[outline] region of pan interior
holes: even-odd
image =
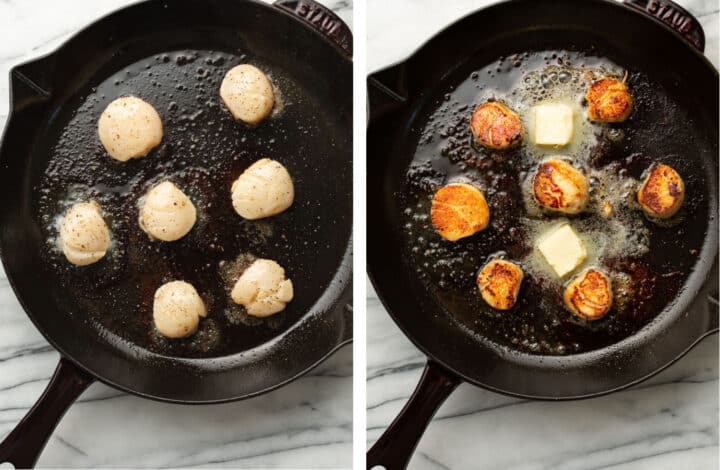
[[[254,348],[286,330],[304,315],[327,287],[341,258],[347,233],[334,229],[338,224],[347,226],[348,213],[338,207],[328,210],[332,200],[343,200],[342,187],[336,185],[323,192],[326,170],[339,167],[333,130],[317,99],[281,67],[253,55],[209,50],[180,50],[153,55],[125,67],[79,96],[53,123],[47,135],[48,148],[40,147],[36,151],[51,155],[37,193],[38,230],[47,241],[44,252],[53,280],[50,294],[65,312],[104,335],[108,332],[144,349],[173,356],[192,357],[223,356]],[[110,101],[125,95],[137,95],[155,107],[163,118],[164,134],[162,145],[145,157],[119,164],[107,155],[97,136],[97,119]],[[252,222],[237,215],[230,202],[230,185],[251,163],[262,158],[273,158],[284,164],[293,178],[296,195],[292,208],[277,216]],[[89,200],[100,202],[113,238],[112,248],[102,261],[86,267],[71,266],[57,247],[58,218],[73,202]],[[228,297],[234,282],[253,257],[273,259],[286,269],[286,274],[295,284],[295,298],[282,313],[263,319],[251,317]],[[252,63],[267,72],[278,92],[276,111],[270,118],[253,129],[234,120],[221,101],[218,90],[225,72],[239,63]],[[176,242],[151,241],[138,225],[138,201],[155,183],[170,180],[185,192],[198,209],[198,220],[189,234]],[[209,314],[200,324],[197,333],[184,340],[165,340],[152,326],[153,293],[160,285],[171,280],[189,281],[201,294]]]
[[[482,339],[531,354],[558,355],[581,353],[609,346],[635,333],[671,304],[690,274],[702,248],[711,215],[706,195],[710,193],[703,163],[713,157],[713,146],[692,109],[684,108],[672,93],[633,63],[617,63],[592,51],[538,50],[513,53],[490,63],[468,61],[435,87],[409,137],[416,145],[402,191],[404,249],[409,269],[414,270],[445,313],[462,328]],[[598,266],[611,274],[616,298],[607,317],[590,323],[573,316],[563,307],[563,282],[550,272],[534,248],[540,234],[563,221],[570,223],[581,235],[588,249],[587,266]],[[591,180],[590,210],[570,218],[541,212],[534,206],[528,184],[537,163],[554,154],[573,161]],[[483,188],[492,216],[488,229],[454,243],[442,240],[434,231],[429,219],[431,197],[444,183],[469,181]],[[490,151],[474,144],[468,125],[470,113],[485,100],[501,100],[520,113],[526,125],[522,145],[507,152]],[[682,175],[688,188],[682,211],[667,222],[649,221],[637,205],[635,194],[645,171],[654,163],[670,164]],[[625,123],[595,126],[585,121],[581,98],[590,81],[609,74],[622,78],[625,69],[635,101],[633,114]],[[490,258],[500,255],[520,263],[526,272],[517,304],[509,311],[494,311],[482,299],[474,282],[477,271]],[[564,148],[539,148],[530,143],[529,118],[533,104],[569,99],[577,117],[573,142]],[[602,201],[612,203],[613,214],[607,218],[600,215]]]

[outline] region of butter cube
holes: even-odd
[[[563,146],[568,144],[572,139],[574,128],[573,108],[569,105],[561,103],[546,103],[534,106],[534,141],[536,145],[557,146]]]
[[[551,267],[560,278],[575,270],[584,261],[587,256],[586,249],[583,242],[578,236],[571,226],[565,223],[547,232],[542,236],[537,244],[537,248]]]

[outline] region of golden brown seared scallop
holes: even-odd
[[[589,200],[589,184],[586,176],[566,161],[555,158],[551,158],[540,164],[533,178],[532,187],[534,198],[541,206],[551,210],[567,214],[577,214],[583,210]]]
[[[652,166],[637,194],[637,199],[645,213],[652,217],[664,219],[671,217],[676,214],[682,204],[685,194],[684,182],[678,173],[670,166],[663,164],[659,164]]]
[[[588,105],[587,115],[591,121],[612,123],[625,121],[629,116],[633,108],[633,98],[625,81],[627,77],[627,74],[622,81],[611,77],[604,77],[592,83],[586,94],[586,98]]]
[[[451,183],[438,190],[434,195],[431,208],[431,221],[434,228],[442,238],[453,242],[465,237],[468,237],[486,228],[490,218],[489,208],[483,194],[478,188],[466,183]]]
[[[522,123],[518,114],[514,112],[501,102],[497,101],[490,101],[484,103],[476,108],[471,117],[470,122],[470,128],[476,140],[482,145],[489,148],[501,150],[511,147],[519,142],[522,136]]]
[[[610,279],[607,275],[598,269],[594,268],[587,268],[570,281],[565,290],[564,299],[566,307],[575,315],[583,319],[590,321],[598,320],[606,315],[611,308],[613,300],[612,287]]]
[[[495,259],[488,262],[480,271],[476,279],[477,285],[483,299],[493,308],[499,310],[507,310],[511,308],[515,305],[524,275],[522,269],[517,265],[509,261],[499,259]]]

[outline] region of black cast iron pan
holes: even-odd
[[[636,384],[675,362],[701,339],[718,330],[717,271],[718,73],[702,54],[705,36],[693,17],[670,1],[629,1],[624,4],[602,0],[519,0],[501,3],[469,15],[438,34],[405,61],[368,77],[368,272],[381,301],[400,328],[428,357],[427,367],[409,403],[367,454],[367,468],[379,466],[394,470],[405,468],[428,422],[449,394],[463,381],[501,393],[530,399],[563,400],[596,397]],[[695,191],[681,225],[653,229],[650,252],[637,264],[650,267],[643,273],[636,271],[637,278],[669,279],[676,270],[684,272],[676,283],[660,281],[646,295],[645,317],[629,329],[612,329],[616,318],[592,327],[561,323],[551,336],[536,329],[523,337],[522,321],[532,327],[542,324],[532,312],[539,310],[548,294],[530,280],[516,309],[503,317],[467,307],[467,298],[455,296],[457,284],[470,293],[474,285],[473,271],[490,250],[517,250],[511,231],[515,217],[525,209],[513,196],[520,187],[512,177],[490,187],[491,219],[498,222],[487,231],[450,247],[407,214],[421,214],[433,192],[431,186],[447,180],[449,169],[470,168],[482,161],[480,175],[514,174],[513,159],[486,157],[470,146],[467,118],[472,102],[459,114],[451,112],[457,90],[471,79],[480,85],[497,71],[482,68],[505,56],[510,70],[518,53],[555,50],[574,51],[591,56],[606,57],[628,69],[639,98],[636,113],[621,131],[627,133],[626,147],[600,147],[600,166],[624,160],[631,149],[636,155],[624,169],[638,179],[644,166],[665,158],[682,166]],[[423,253],[444,251],[465,275],[451,274],[437,281],[436,273],[417,261]],[[419,149],[433,146],[430,134],[454,143],[423,155],[429,163],[409,169]],[[561,337],[569,347],[549,353],[542,349]],[[561,307],[542,315],[563,315]],[[431,119],[436,131],[423,133]],[[503,344],[503,334],[518,341]],[[650,87],[637,77],[646,77]]]
[[[216,403],[250,397],[272,390],[302,375],[352,339],[351,277],[352,181],[352,71],[350,30],[332,12],[310,0],[281,0],[272,5],[249,0],[180,0],[169,2],[151,0],[118,11],[81,31],[53,53],[11,70],[11,109],[0,152],[0,248],[6,274],[23,308],[48,341],[61,352],[60,364],[42,398],[0,446],[0,460],[22,468],[32,466],[64,411],[94,379],[143,397],[178,403]],[[106,156],[96,137],[96,119],[110,100],[126,94],[137,95],[154,105],[164,120],[164,143],[145,158],[119,165]],[[278,259],[295,283],[296,296],[283,313],[259,322],[232,308],[223,282],[240,254]],[[71,198],[94,198],[103,205],[116,244],[111,255],[84,270],[70,267],[53,247],[54,217]],[[250,223],[232,214],[228,185],[246,166],[265,156],[285,163],[295,182],[296,200],[287,212],[262,222]],[[137,229],[137,198],[161,177],[185,186],[199,209],[198,223],[187,236],[172,245],[152,242]],[[252,62],[270,75],[281,96],[282,109],[253,130],[233,120],[219,100],[218,87],[227,69],[242,62]],[[211,312],[192,339],[170,342],[154,334],[151,322],[152,292],[164,281],[181,278],[195,284]]]

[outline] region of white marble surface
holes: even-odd
[[[352,459],[352,348],[346,347],[307,376],[281,389],[247,401],[213,406],[186,406],[163,404],[130,396],[100,384],[93,385],[69,411],[50,440],[39,462],[43,467],[214,467],[255,468],[350,468]],[[124,0],[0,0],[0,127],[4,126],[8,108],[8,71],[12,66],[52,50],[74,32],[101,16],[132,2]],[[8,433],[40,395],[55,367],[58,355],[34,328],[15,298],[0,267],[0,439]],[[348,24],[352,24],[352,0],[328,0],[323,2],[337,12]]]
[[[709,470],[718,468],[718,339],[717,334],[705,340],[678,363],[638,387],[599,399],[565,403],[534,402],[507,397],[464,384],[442,406],[419,445],[410,466],[414,470],[579,470],[602,469],[627,470]],[[367,405],[368,447],[375,441],[400,410],[416,385],[426,359],[400,332],[369,287],[367,310]],[[453,2],[430,0],[368,0],[368,70],[374,71],[403,59],[432,35],[465,14],[490,2],[478,0],[457,0]],[[680,0],[688,9],[699,17],[706,31],[708,41],[707,54],[717,67],[718,61],[718,0]]]

